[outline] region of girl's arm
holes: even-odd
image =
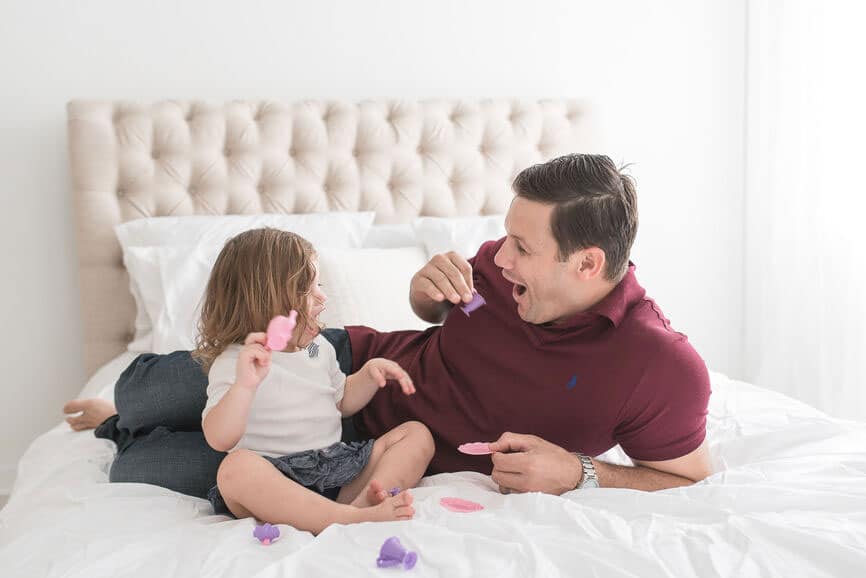
[[[415,388],[409,375],[396,363],[387,359],[377,358],[369,360],[358,372],[347,377],[346,380],[343,398],[336,406],[344,417],[354,415],[370,401],[378,389],[385,387],[388,379],[397,380],[406,395],[415,394]]]
[[[206,415],[201,426],[208,444],[217,451],[228,451],[237,444],[245,432],[250,410],[258,386],[268,373],[271,361],[271,352],[264,347],[265,333],[251,333],[247,337],[238,357],[235,383],[231,385],[228,391]]]
[[[255,395],[255,389],[236,384],[231,385],[229,390],[215,406],[211,409],[203,420],[202,427],[207,442],[215,451],[227,452],[238,444],[245,431],[251,405]]]

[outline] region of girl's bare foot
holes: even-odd
[[[407,490],[393,497],[387,497],[379,504],[374,506],[357,509],[358,522],[369,521],[387,521],[408,520],[412,518],[415,512],[412,506],[413,497]]]
[[[389,496],[389,492],[387,492],[381,482],[375,480],[371,480],[366,490],[362,490],[358,496],[351,504],[351,505],[362,508],[370,507],[380,504]]]
[[[67,417],[66,420],[75,431],[94,429],[107,419],[117,413],[115,406],[109,401],[97,398],[80,400],[71,400],[64,405],[63,410],[64,414],[69,414],[81,412],[81,414],[76,416]]]

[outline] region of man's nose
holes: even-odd
[[[507,260],[504,255],[505,250],[505,246],[503,244],[497,252],[494,257],[494,264],[500,268],[507,269]]]

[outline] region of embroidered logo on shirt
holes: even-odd
[[[318,344],[311,342],[308,346],[307,348],[308,354],[310,358],[314,358],[318,356],[319,348]]]
[[[575,373],[570,379],[567,384],[567,388],[570,390],[574,388],[575,387],[577,382],[577,377]]]

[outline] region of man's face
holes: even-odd
[[[503,276],[514,285],[512,295],[518,306],[518,314],[524,321],[535,324],[560,321],[574,313],[579,282],[571,266],[572,259],[562,263],[558,258],[558,246],[550,228],[551,216],[555,205],[548,205],[516,197],[512,203],[506,216],[505,225],[507,237],[494,259],[495,264],[502,269]]]

